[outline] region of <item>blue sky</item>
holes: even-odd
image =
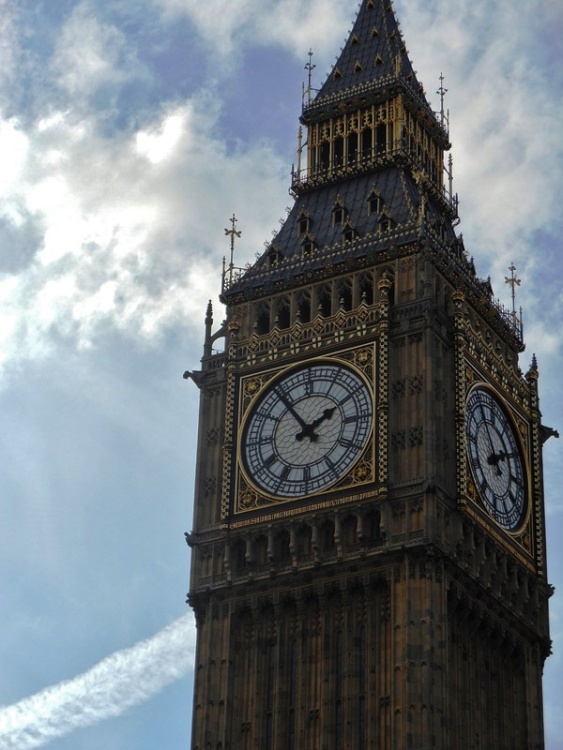
[[[323,0],[0,0],[0,409],[0,460],[2,633],[0,663],[0,750],[51,749],[178,750],[189,746],[194,628],[185,603],[190,557],[182,533],[190,530],[198,389],[180,378],[184,370],[198,367],[207,299],[213,299],[217,324],[223,315],[218,299],[221,259],[229,250],[224,231],[235,211],[243,234],[237,248],[237,263],[252,261],[285,215],[308,52],[314,49],[314,84],[321,85],[350,29],[357,3]],[[483,0],[397,0],[395,7],[413,63],[436,110],[440,72],[445,74],[462,233],[481,277],[490,277],[496,294],[509,307],[508,268],[514,260],[521,282],[517,302],[524,310],[526,349],[520,360],[525,371],[535,351],[539,361],[541,402],[545,423],[563,431],[562,373],[562,311],[563,77],[562,70],[563,8],[558,0]],[[563,519],[561,443],[551,439],[544,448],[550,582],[563,591]],[[550,607],[554,650],[545,671],[547,750],[563,750],[563,722],[558,700],[563,677],[563,603],[557,592]]]

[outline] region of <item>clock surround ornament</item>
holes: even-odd
[[[516,532],[521,528],[527,512],[526,473],[519,438],[505,407],[497,396],[486,386],[476,385],[471,390],[467,398],[466,417],[466,430],[468,459],[472,478],[477,492],[488,515],[503,529],[508,532]]]
[[[374,411],[373,391],[365,376],[357,369],[334,359],[316,359],[308,363],[283,371],[255,396],[243,420],[241,447],[241,467],[247,481],[260,493],[277,501],[294,500],[328,490],[354,468],[363,455],[373,433]]]

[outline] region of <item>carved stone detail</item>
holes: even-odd
[[[206,444],[208,448],[214,447],[218,444],[219,438],[219,430],[215,427],[208,429],[206,436]]]

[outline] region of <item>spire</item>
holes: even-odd
[[[235,238],[240,238],[242,234],[242,231],[236,229],[237,225],[237,219],[234,213],[230,220],[231,224],[231,229],[225,228],[225,235],[230,237],[230,261],[228,267],[226,267],[225,257],[223,258],[222,291],[224,291],[226,287],[232,285],[235,272],[234,258],[235,248]]]
[[[380,98],[384,88],[399,84],[415,98],[419,106],[432,113],[423,90],[410,61],[392,5],[391,0],[362,0],[352,31],[336,62],[335,66],[313,101],[305,105],[303,116],[305,121],[315,121],[316,111],[350,99],[361,99],[367,104]]]
[[[395,253],[400,246],[419,241],[422,234],[448,247],[456,258],[460,248],[452,223],[457,217],[457,201],[452,195],[452,169],[450,161],[448,187],[444,187],[444,153],[450,148],[445,113],[432,111],[410,62],[390,0],[362,0],[349,37],[331,73],[318,92],[313,88],[311,74],[313,70],[312,53],[306,66],[308,80],[303,89],[303,107],[298,145],[297,170],[292,169],[291,193],[297,200],[273,241],[269,241],[265,253],[239,277],[230,279],[229,268],[222,292],[227,296],[258,294],[272,281],[278,290],[295,283],[295,277],[306,268],[310,278],[342,260],[360,264],[380,253]],[[442,107],[446,90],[441,79],[440,92]]]

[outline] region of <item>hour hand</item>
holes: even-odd
[[[332,418],[332,416],[335,410],[335,407],[331,408],[328,408],[324,410],[322,415],[313,421],[314,422],[310,425],[313,429],[318,426],[324,421]]]
[[[489,456],[487,460],[489,465],[496,467],[498,476],[502,476],[502,471],[498,463],[507,459],[507,454],[501,450],[498,454],[494,452]]]
[[[329,409],[325,409],[322,415],[316,419],[309,425],[305,425],[302,432],[298,433],[296,436],[296,440],[301,440],[306,437],[309,437],[311,442],[315,442],[318,438],[318,436],[314,431],[322,422],[331,418],[335,410],[335,407]]]

